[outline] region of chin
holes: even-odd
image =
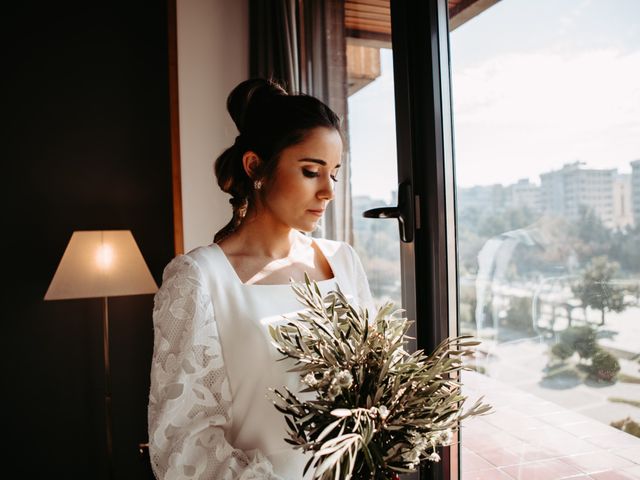
[[[301,222],[297,225],[294,225],[293,228],[297,230],[302,231],[306,233],[310,233],[316,230],[319,226],[319,221],[314,221],[316,222]]]
[[[310,226],[308,225],[301,226],[296,228],[298,230],[306,233],[310,233],[314,231],[318,228],[317,224],[314,224]]]

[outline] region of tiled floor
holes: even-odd
[[[463,375],[463,394],[469,397],[465,405],[470,406],[478,397],[483,396],[485,401],[494,407],[494,412],[485,416],[471,418],[463,422],[461,433],[462,457],[461,480],[554,480],[558,479],[585,480],[640,480],[640,439],[600,422],[481,374],[465,371]]]

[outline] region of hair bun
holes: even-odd
[[[231,91],[227,99],[227,109],[235,124],[239,132],[243,133],[246,131],[247,121],[249,112],[255,110],[275,97],[288,95],[287,91],[279,84],[275,81],[262,78],[252,78],[242,82]]]

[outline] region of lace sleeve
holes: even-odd
[[[353,247],[347,243],[351,252],[353,264],[353,270],[355,277],[355,285],[356,283],[358,301],[361,307],[367,309],[369,313],[369,319],[370,321],[374,319],[377,312],[377,309],[373,299],[365,271],[359,256]]]
[[[186,255],[178,255],[164,269],[162,285],[154,299],[153,319],[154,325],[154,347],[151,369],[151,384],[148,409],[149,451],[153,471],[158,479],[202,479],[245,480],[256,479],[283,480],[274,474],[271,464],[259,450],[243,451],[232,447],[226,439],[231,417],[231,396],[217,331],[211,299],[198,266],[192,258]]]

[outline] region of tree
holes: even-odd
[[[582,326],[571,326],[564,330],[560,334],[560,344],[564,345],[573,352],[577,352],[581,359],[589,359],[596,353],[598,349],[596,332],[591,326],[586,325]]]
[[[609,256],[620,263],[624,271],[631,274],[640,273],[640,248],[637,247],[640,245],[640,224],[633,228],[628,228],[614,232],[612,236]]]
[[[579,298],[586,313],[586,308],[590,307],[601,311],[601,321],[600,325],[604,325],[605,321],[605,314],[606,310],[618,312],[622,312],[627,306],[624,301],[624,289],[612,284],[612,280],[619,269],[619,264],[616,262],[610,262],[606,256],[599,256],[593,258],[583,272],[578,282],[572,285],[572,290],[575,296]]]
[[[486,212],[481,215],[479,221],[477,219],[477,230],[480,235],[489,238],[510,231],[530,226],[538,217],[537,213],[527,206],[515,206],[503,210]]]
[[[584,261],[595,256],[605,255],[609,252],[611,243],[611,232],[604,224],[593,208],[581,204],[579,207],[579,217],[573,226],[572,230],[574,247],[578,253],[581,261]]]
[[[611,381],[614,380],[621,368],[619,362],[615,356],[604,350],[600,349],[593,355],[590,375],[597,380]]]

